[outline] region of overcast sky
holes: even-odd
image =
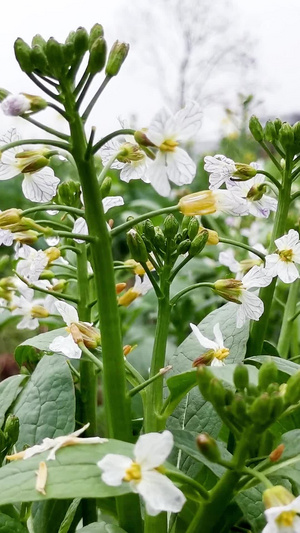
[[[257,97],[263,100],[261,114],[274,116],[300,111],[300,76],[299,59],[300,39],[299,34],[300,0],[232,0],[237,8],[232,14],[237,28],[244,28],[255,42],[257,69],[251,81],[251,90],[255,87],[257,78]],[[33,35],[40,32],[46,39],[52,36],[63,41],[69,32],[81,25],[89,29],[96,22],[102,23],[105,29],[106,37],[110,45],[119,37],[118,29],[122,25],[121,33],[126,35],[126,28],[131,19],[133,3],[129,0],[52,0],[48,2],[39,0],[14,0],[3,5],[1,11],[0,55],[1,75],[0,87],[4,87],[12,92],[21,92],[38,93],[35,87],[19,69],[14,57],[13,46],[14,40],[19,36],[30,42]],[[93,124],[97,125],[99,137],[118,127],[117,116],[129,117],[133,113],[137,114],[140,125],[147,125],[153,114],[162,104],[160,93],[146,81],[137,66],[142,64],[142,58],[136,57],[132,48],[129,57],[118,77],[113,79],[103,98],[98,103],[93,116]],[[3,117],[0,128],[2,132],[13,123],[24,133],[27,127],[22,120]],[[212,117],[208,108],[203,133],[213,136]],[[122,19],[118,14],[122,7]],[[218,5],[222,6],[222,0],[218,0]],[[131,65],[135,65],[134,75]]]

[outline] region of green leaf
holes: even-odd
[[[55,354],[51,356],[44,356],[38,364],[26,385],[17,399],[13,412],[19,419],[20,423],[20,431],[18,440],[15,447],[21,451],[26,444],[30,446],[39,443],[46,437],[53,438],[61,435],[65,435],[73,431],[75,418],[75,397],[74,386],[70,370],[66,360],[63,356]]]
[[[116,525],[110,524],[108,524],[104,522],[96,522],[90,524],[79,530],[78,529],[78,533],[126,533],[125,530]]]
[[[63,519],[59,528],[59,529],[58,533],[68,533],[77,511],[80,504],[81,500],[80,498],[76,498],[71,502]]]
[[[50,353],[49,346],[52,341],[58,336],[67,336],[68,334],[65,328],[59,328],[46,333],[40,334],[34,337],[32,337],[26,340],[17,347],[15,351],[15,358],[19,365],[21,365],[28,360],[35,360],[34,355],[35,350],[37,350]]]
[[[9,377],[0,383],[0,428],[3,425],[5,418],[6,413],[14,401],[20,391],[20,386],[27,376],[23,375],[17,375]]]
[[[98,444],[74,445],[60,449],[56,453],[56,460],[46,462],[48,475],[45,488],[46,496],[41,495],[35,488],[37,470],[41,461],[45,461],[49,452],[36,455],[29,459],[13,461],[0,469],[0,505],[22,501],[45,501],[49,499],[98,498],[112,497],[131,492],[129,483],[124,482],[121,486],[113,487],[106,485],[101,479],[101,471],[96,463],[104,456],[109,453],[121,454],[133,457],[133,444],[109,439],[108,443]]]
[[[280,371],[288,375],[292,375],[296,373],[296,372],[300,370],[300,365],[292,361],[287,360],[279,357],[273,356],[268,356],[262,355],[260,356],[255,356],[247,358],[247,362],[250,361],[256,362],[262,364],[267,361],[271,361],[275,363],[279,371]]]
[[[1,513],[0,514],[0,533],[28,533],[27,528],[26,528],[17,520],[5,514]]]
[[[268,355],[274,356],[276,357],[280,357],[280,356],[277,349],[273,344],[268,341],[265,340],[263,343],[263,354]]]
[[[71,503],[71,500],[47,500],[33,503],[31,512],[32,516],[34,533],[58,533],[62,522]]]

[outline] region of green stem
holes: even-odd
[[[281,157],[284,158],[285,156],[285,154],[281,147],[275,142],[277,141],[272,141],[273,146]]]
[[[99,88],[88,105],[82,116],[82,120],[84,123],[87,119],[98,99],[101,94],[104,90],[111,79],[111,76],[106,76],[104,80]],[[79,98],[80,99],[84,90],[84,88]]]
[[[262,259],[263,263],[265,260],[265,254],[262,253],[248,245],[244,243],[232,240],[232,239],[223,238],[219,237],[219,242],[227,244],[245,249],[250,252],[256,255]]]
[[[59,293],[55,291],[48,289],[43,288],[31,283],[25,278],[19,274],[15,271],[13,271],[16,276],[22,281],[30,288],[48,295],[51,295],[61,300],[70,301],[76,303],[78,302],[78,299],[74,296],[67,294]]]
[[[259,471],[248,467],[244,467],[243,472],[244,473],[247,475],[249,475],[257,479],[259,482],[264,484],[266,488],[271,488],[274,486],[273,485],[263,473]]]
[[[199,283],[191,285],[187,287],[179,292],[171,299],[170,304],[171,306],[175,305],[180,298],[185,294],[191,291],[201,287],[208,287],[212,289],[214,289],[214,285],[213,283],[205,282],[199,282]]]
[[[204,500],[209,500],[209,493],[200,483],[181,472],[172,470],[164,469],[164,474],[165,474],[173,480],[178,481],[183,484],[187,484],[194,488]]]
[[[141,262],[141,264],[145,271],[153,287],[158,298],[160,298],[163,296],[160,288],[155,278],[145,262]],[[116,267],[115,268],[116,270]]]
[[[279,190],[281,189],[281,185],[280,183],[273,175],[266,171],[262,170],[257,170],[257,173],[260,174],[264,175],[270,179],[270,180],[277,188]]]
[[[103,146],[112,139],[117,136],[124,135],[133,135],[135,134],[135,130],[129,129],[120,129],[111,133],[104,137],[94,145],[92,152],[94,154]]]
[[[74,233],[69,232],[65,231],[56,231],[52,234],[59,236],[75,240],[76,239],[83,241],[90,242],[96,242],[96,237],[91,235],[85,235]]]
[[[168,367],[162,368],[158,373],[147,380],[144,380],[143,382],[136,386],[128,392],[129,397],[132,397],[136,394],[140,392],[146,387],[156,380],[161,377],[173,367],[169,366]]]
[[[76,106],[78,110],[80,106],[83,101],[84,98],[95,76],[95,74],[89,74],[88,78],[78,98],[76,105]]]
[[[150,218],[158,216],[162,214],[175,212],[178,211],[178,205],[174,206],[162,208],[158,210],[151,211],[145,214],[139,216],[134,219],[124,223],[111,230],[111,235],[114,236],[124,231],[126,231],[134,226],[140,222],[144,221],[148,218]]]
[[[81,210],[73,207],[60,205],[52,204],[42,204],[44,205],[39,205],[27,209],[22,212],[22,216],[26,216],[29,214],[34,213],[38,211],[47,211],[49,210],[62,211],[79,216],[80,217],[84,217],[84,211]]]
[[[278,161],[274,156],[266,144],[263,141],[259,143],[268,155],[270,159],[271,159],[273,163],[280,172],[282,172],[282,169],[279,162]]]
[[[47,145],[54,146],[70,152],[71,150],[70,144],[54,140],[44,139],[26,139],[22,140],[22,139],[16,141],[7,144],[1,147],[0,148],[0,152],[2,153],[7,150],[14,147],[31,144]]]
[[[69,136],[62,133],[54,129],[49,127],[34,119],[29,116],[23,115],[22,118],[28,122],[34,125],[50,134],[67,141],[69,140]]]
[[[93,363],[100,371],[103,371],[103,365],[101,361],[85,346],[83,342],[79,342],[78,345],[83,353],[89,361]],[[83,359],[82,361],[84,362],[85,360]]]
[[[29,78],[44,92],[49,96],[54,99],[58,101],[60,101],[60,97],[49,89],[42,83],[39,80],[34,74],[30,73],[26,73]]]
[[[295,313],[296,305],[298,301],[299,285],[299,280],[297,280],[291,284],[287,301],[285,308],[277,347],[279,352],[280,356],[286,359],[288,358],[289,350],[292,338],[291,331],[293,317]]]
[[[279,192],[278,203],[269,250],[269,254],[273,252],[275,246],[274,241],[284,234],[287,222],[290,202],[291,186],[292,155],[287,155],[287,156],[283,178],[282,188]],[[272,302],[276,285],[276,279],[275,277],[270,285],[261,289],[259,295],[264,305],[264,312],[259,321],[254,323],[251,331],[251,335],[248,343],[247,352],[247,356],[260,355],[262,352],[262,347],[266,334]]]

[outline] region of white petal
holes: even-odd
[[[190,184],[193,180],[195,176],[196,172],[196,165],[187,153],[186,151],[181,148],[177,147],[173,152],[167,152],[166,158],[167,172],[168,179],[174,183],[178,185]]]
[[[153,517],[162,511],[175,512],[180,512],[186,500],[185,496],[183,494],[172,482],[168,477],[154,470],[152,471],[148,471],[144,473],[141,481],[136,486],[137,492],[142,496],[145,501],[146,507],[146,512]]]
[[[299,233],[292,229],[290,230],[289,230],[288,234],[281,237],[275,240],[275,243],[277,247],[280,251],[283,250],[287,250],[292,249],[298,242],[299,244]]]
[[[46,203],[50,201],[56,194],[57,187],[60,181],[54,174],[53,170],[49,167],[45,167],[37,172],[30,174],[24,174],[24,179],[22,185],[22,189],[25,197],[30,200],[34,202]]]
[[[79,319],[77,311],[74,307],[62,301],[57,301],[55,305],[57,310],[60,314],[65,322],[68,326],[72,323],[75,323],[79,321]]]
[[[202,334],[197,326],[191,323],[190,322],[190,326],[197,339],[199,342],[204,348],[216,350],[218,348],[217,344],[213,341],[207,338]]]
[[[127,469],[129,469],[132,464],[132,460],[128,457],[122,455],[116,454],[108,454],[101,459],[101,460],[97,462],[97,466],[103,471],[101,478],[108,485],[113,486],[117,486],[121,485],[125,474]]]
[[[241,292],[243,293],[240,298],[242,303],[239,306],[238,312],[241,308],[246,318],[254,320],[259,320],[260,316],[262,315],[264,310],[264,306],[262,300],[255,294],[246,290]],[[241,326],[236,326],[239,327]]]
[[[268,269],[264,269],[263,266],[253,266],[242,279],[243,286],[247,289],[264,287],[269,285],[272,280],[272,275],[270,274]]]
[[[54,339],[49,346],[49,349],[55,353],[61,353],[67,357],[73,359],[80,359],[81,355],[81,350],[75,342],[71,334],[70,333],[67,337],[59,336]]]
[[[155,161],[150,163],[147,172],[147,177],[153,187],[160,195],[166,197],[170,195],[171,189],[168,179],[166,164],[166,159],[165,155],[158,151]]]
[[[163,464],[169,455],[173,447],[173,436],[171,432],[166,430],[162,433],[150,433],[140,436],[134,447],[134,453],[136,462],[140,464],[142,468],[147,470],[158,467]]]
[[[169,138],[168,133],[169,135],[168,127],[166,127],[171,116],[170,112],[165,107],[156,114],[151,122],[146,134],[148,138],[154,145],[159,146],[167,139]]]
[[[16,269],[17,273],[25,278],[30,282],[34,282],[38,280],[40,275],[46,267],[48,263],[48,259],[46,255],[42,250],[36,251],[34,250],[28,257],[27,259],[21,259],[18,263]]]
[[[23,94],[15,94],[17,95],[10,94],[3,100],[1,104],[1,108],[4,114],[10,116],[17,116],[21,115],[30,110],[31,106],[30,100]]]
[[[24,329],[35,330],[39,325],[38,319],[37,318],[33,318],[30,316],[26,316],[18,323],[17,328],[18,329]]]
[[[6,230],[0,229],[0,245],[11,246],[13,242],[14,237],[13,233],[8,230]]]
[[[201,126],[202,118],[202,113],[200,107],[198,103],[194,101],[189,101],[185,107],[177,112],[174,117],[175,129],[178,131],[177,138],[178,141],[184,141],[189,139],[195,135],[198,131]]]
[[[105,198],[102,201],[104,212],[105,213],[110,209],[117,206],[121,206],[124,205],[124,199],[120,196],[109,196]]]
[[[219,257],[218,259],[220,263],[228,267],[229,267],[230,271],[234,273],[235,273],[239,272],[240,268],[240,266],[239,262],[235,259],[233,251],[230,249],[223,252],[220,252]]]
[[[240,215],[244,215],[248,214],[248,207],[247,203],[243,197],[233,193],[231,190],[214,190],[214,196],[216,200],[218,210],[235,216]]]
[[[218,346],[218,348],[224,348],[223,337],[222,332],[221,332],[219,323],[216,323],[214,326],[213,330],[215,337],[216,342]]]
[[[112,139],[107,143],[100,149],[99,154],[101,158],[103,166],[105,166],[111,159],[114,155],[116,155],[120,152],[121,148],[124,143],[122,141],[122,143],[116,139]],[[117,160],[115,160],[111,168],[119,169],[123,169],[124,163],[120,162]]]
[[[211,363],[211,366],[217,366],[215,367],[225,366],[225,365],[224,361],[219,360],[218,358],[214,357]]]
[[[78,234],[84,235],[88,235],[88,229],[87,224],[84,218],[82,217],[80,217],[75,221],[72,232]],[[80,243],[84,243],[85,241],[81,239],[74,239],[75,242]]]
[[[293,262],[289,262],[279,261],[277,269],[277,274],[280,279],[285,283],[293,283],[295,280],[299,278],[299,273],[297,268]]]
[[[126,163],[123,167],[120,174],[120,179],[128,183],[131,179],[132,180],[140,179],[146,183],[148,183],[151,181],[147,178],[147,174],[148,162],[146,158],[136,162]]]

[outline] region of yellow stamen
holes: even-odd
[[[170,140],[166,139],[159,147],[159,149],[164,152],[174,152],[177,146],[178,146],[178,142],[174,141],[176,140],[168,139]]]
[[[220,348],[220,349],[215,351],[214,356],[216,358],[221,361],[226,358],[229,354],[229,349],[225,348]]]
[[[293,262],[293,253],[292,249],[288,249],[290,250],[283,250],[279,252],[280,259],[285,262]]]
[[[291,511],[293,510],[289,511],[285,511],[280,514],[275,520],[279,527],[290,527],[293,525],[295,516],[297,515],[296,511]]]
[[[132,480],[136,481],[140,481],[141,479],[141,468],[139,464],[133,462],[131,466],[126,470],[125,475],[123,479],[125,481],[132,481]]]

